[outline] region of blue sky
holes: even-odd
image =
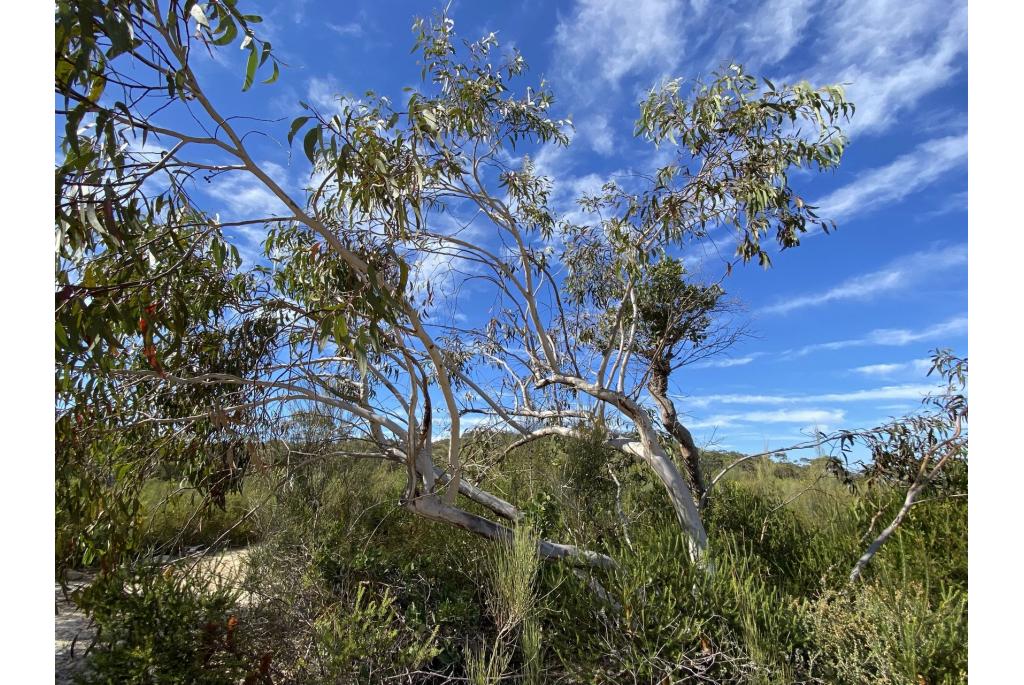
[[[535,151],[539,167],[556,179],[555,199],[559,209],[571,213],[575,195],[630,171],[653,169],[662,153],[631,135],[640,97],[666,78],[703,76],[732,61],[776,82],[843,83],[858,112],[847,129],[851,141],[841,169],[832,175],[796,175],[794,187],[840,225],[836,234],[808,236],[799,248],[775,255],[773,268],[741,267],[724,284],[731,296],[745,303],[743,317],[752,335],[723,357],[678,371],[672,389],[697,438],[731,450],[756,451],[799,442],[808,430],[866,426],[913,409],[927,385],[925,358],[937,345],[967,354],[967,4],[960,2],[770,0],[766,2],[692,2],[668,0],[473,3],[455,0],[449,9],[460,37],[477,38],[495,31],[503,46],[518,47],[530,65],[530,79],[547,79],[557,96],[553,117],[571,115],[576,129],[570,148]],[[253,143],[266,167],[281,181],[300,186],[307,171],[301,153],[289,156],[283,142],[288,120],[299,114],[299,99],[330,110],[337,92],[357,97],[370,89],[402,103],[402,88],[418,83],[419,68],[410,52],[412,19],[437,7],[423,2],[249,3],[265,20],[261,31],[287,66],[277,84],[240,92],[244,53],[223,49],[199,67],[221,109],[284,120],[267,128],[277,139]],[[225,216],[263,208],[272,213],[277,203],[253,183],[226,178],[203,189]],[[721,264],[708,252],[699,270],[718,275]]]

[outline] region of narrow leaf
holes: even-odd
[[[287,138],[290,146],[296,133],[307,123],[310,118],[309,116],[300,116],[293,121]]]
[[[252,86],[258,64],[258,56],[255,47],[251,47],[249,57],[247,63],[245,80],[243,86],[242,91],[245,92]]]
[[[316,144],[319,138],[320,131],[319,127],[313,127],[306,134],[303,142],[305,153],[310,162],[313,163],[315,159]]]
[[[275,61],[273,65],[272,75],[261,83],[267,84],[271,84],[275,82],[279,76],[279,64]]]

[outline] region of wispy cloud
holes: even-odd
[[[312,77],[307,84],[307,97],[311,104],[328,114],[332,114],[340,109],[339,96],[341,88],[336,78],[332,76],[324,77]]]
[[[930,274],[967,264],[967,244],[962,244],[915,253],[899,258],[882,269],[849,279],[832,288],[820,293],[786,299],[761,310],[765,314],[780,314],[803,308],[844,300],[867,300],[892,291],[902,289],[925,278]]]
[[[363,35],[364,30],[361,24],[357,22],[351,22],[343,24],[328,23],[327,26],[330,30],[339,35],[346,37],[359,37]]]
[[[683,14],[687,38],[688,62],[698,53],[704,69],[716,68],[725,60],[735,59],[762,73],[774,65],[784,64],[793,73],[765,74],[777,80],[790,82],[805,79],[817,84],[844,83],[849,97],[858,107],[855,117],[844,129],[854,135],[883,133],[899,122],[906,114],[913,112],[924,97],[945,86],[962,73],[967,46],[967,2],[943,0],[765,0],[757,3],[711,3],[701,0]]]
[[[701,408],[714,404],[779,405],[834,402],[841,403],[886,400],[919,400],[927,394],[936,390],[937,386],[928,384],[906,384],[902,385],[893,385],[847,392],[799,395],[755,394],[717,394],[702,396],[680,398],[687,407]]]
[[[865,376],[877,378],[889,378],[906,375],[924,375],[931,368],[932,362],[930,359],[917,359],[906,362],[896,363],[884,363],[861,366],[851,369],[856,373]]]
[[[227,213],[235,218],[270,217],[290,214],[279,198],[254,176],[246,172],[232,172],[216,177],[206,189],[206,193],[222,204]],[[287,170],[279,164],[265,161],[259,164],[264,171],[285,188],[289,187]]]
[[[960,57],[967,52],[967,2],[950,3],[946,0],[925,0],[914,2],[899,0],[844,0],[827,8],[821,34],[815,44],[821,57],[814,71],[817,80],[845,82],[850,99],[858,105],[851,129],[855,132],[882,132],[896,123],[902,113],[913,110],[923,97],[950,82],[962,68]]]
[[[607,156],[613,153],[615,149],[615,136],[607,115],[598,113],[588,115],[585,119],[576,122],[576,127],[578,134],[576,138],[577,142],[585,142],[591,149],[599,154]]]
[[[853,181],[817,201],[821,214],[832,219],[848,221],[860,214],[894,204],[913,193],[931,184],[944,174],[964,164],[967,159],[967,135],[938,138],[928,141],[884,166],[866,171]]]
[[[918,221],[930,220],[943,215],[958,212],[966,213],[968,210],[968,192],[965,190],[950,195],[932,208],[917,217]]]
[[[814,12],[814,0],[769,0],[760,4],[758,10],[746,21],[741,24],[741,30],[746,30],[745,52],[750,60],[762,66],[778,63],[790,54],[800,40],[803,32]]]
[[[216,177],[203,189],[215,202],[216,210],[224,220],[264,218],[292,215],[276,195],[254,176],[246,172],[230,172]],[[266,228],[259,224],[227,228],[228,236],[234,238],[234,242],[245,262],[251,264],[259,261],[263,254],[262,244],[266,237]],[[277,183],[286,190],[292,189],[290,175],[285,167],[270,161],[262,161],[259,166]]]
[[[967,316],[960,316],[919,330],[899,329],[876,329],[860,338],[849,339],[808,345],[787,354],[794,356],[803,356],[815,351],[826,350],[834,350],[864,346],[901,346],[920,341],[948,336],[961,335],[967,332],[968,325]]]
[[[837,424],[842,423],[845,417],[845,412],[841,410],[809,409],[795,409],[791,410],[757,411],[738,413],[719,414],[697,421],[687,423],[688,427],[695,429],[733,426],[740,423],[775,423],[814,424]]]
[[[745,356],[721,359],[715,359],[699,362],[694,364],[689,368],[726,368],[746,365],[752,362],[759,357],[765,354],[762,352],[755,352]]]
[[[635,0],[631,2],[606,2],[602,0],[580,0],[571,14],[559,21],[555,31],[556,53],[565,60],[566,80],[580,79],[580,92],[591,91],[593,99],[601,84],[617,89],[625,76],[675,69],[683,53],[683,4],[677,0]]]
[[[430,309],[434,311],[451,306],[465,286],[466,277],[479,272],[479,265],[468,259],[462,249],[440,237],[422,242],[416,255],[410,264],[409,283],[410,294],[425,299],[429,292],[432,296]],[[449,213],[432,215],[434,230],[443,236],[453,236],[471,242],[481,243],[484,236],[484,229],[472,219],[464,221]]]

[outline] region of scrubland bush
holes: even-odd
[[[492,543],[424,521],[397,505],[405,481],[402,470],[370,461],[313,465],[288,477],[269,473],[265,484],[229,497],[226,509],[180,539],[193,541],[218,535],[260,498],[264,507],[244,524],[236,540],[253,540],[245,580],[237,590],[155,574],[122,581],[141,590],[116,592],[91,607],[102,629],[94,660],[94,682],[121,680],[130,673],[150,673],[146,682],[221,682],[266,676],[274,682],[439,682],[687,683],[960,683],[966,681],[966,500],[936,500],[918,505],[869,569],[865,584],[848,585],[849,566],[861,551],[872,519],[884,520],[899,506],[899,492],[821,477],[820,464],[753,463],[732,471],[715,487],[704,515],[715,544],[702,567],[689,562],[685,538],[667,511],[650,503],[660,494],[645,472],[584,440],[558,439],[538,442],[486,471],[489,487],[528,503],[526,519],[507,542]],[[583,569],[541,561],[535,555],[536,536],[554,534],[609,554],[619,563],[614,570]],[[166,498],[170,485],[159,481],[146,487],[143,514],[155,542],[186,521],[195,504]],[[228,620],[236,620],[228,643]]]
[[[89,666],[82,676],[85,683],[134,683],[159,684],[264,682],[267,662],[251,651],[250,631],[237,606],[238,591],[215,575],[198,569],[185,573],[180,570],[150,566],[139,566],[129,571],[103,576],[79,598],[81,605],[89,611],[98,629],[97,643],[92,649]]]

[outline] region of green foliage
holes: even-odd
[[[735,469],[717,486],[706,515],[711,538],[710,573],[688,564],[685,543],[669,517],[631,517],[629,545],[620,535],[609,552],[621,565],[614,573],[593,573],[590,583],[564,568],[543,568],[544,633],[552,659],[547,667],[571,682],[687,682],[706,677],[722,683],[871,682],[872,673],[889,673],[893,682],[917,682],[918,672],[929,682],[964,682],[965,644],[960,636],[966,621],[966,507],[961,499],[927,502],[916,509],[876,560],[869,587],[858,589],[847,586],[848,569],[867,543],[863,538],[880,499],[897,505],[900,493],[858,484],[853,490],[833,477],[821,478],[824,463],[796,464],[760,459]],[[873,658],[884,659],[884,671],[863,662],[862,648],[873,640],[865,626],[885,619],[888,633]],[[643,486],[642,482],[623,478],[627,514]],[[821,607],[832,606],[834,597],[848,598],[847,610],[831,613]],[[935,667],[926,667],[924,659],[911,660],[914,653],[930,653]],[[884,616],[866,613],[868,605],[888,611]],[[591,582],[598,581],[608,597],[596,593]],[[931,541],[920,537],[927,530]]]
[[[928,593],[916,581],[903,586],[870,584],[855,591],[828,590],[813,601],[803,618],[815,647],[812,670],[826,681],[846,684],[911,683],[945,684],[967,682],[966,644],[967,636],[966,591],[948,591],[936,601],[929,600]]]
[[[795,247],[810,224],[827,230],[835,224],[819,219],[811,207],[788,186],[789,169],[812,166],[824,171],[838,165],[846,143],[838,125],[855,111],[838,86],[813,87],[806,83],[778,86],[765,79],[763,91],[755,78],[735,64],[716,74],[710,83],[695,82],[686,96],[680,79],[653,90],[642,104],[635,131],[658,144],[667,140],[693,158],[707,178],[691,178],[681,163],[660,169],[656,189],[637,208],[642,218],[649,211],[661,224],[666,236],[682,236],[687,230],[702,234],[710,224],[721,222],[734,228],[741,237],[736,253],[745,262],[756,256],[764,267],[771,262],[760,241],[774,227],[778,243],[784,248]],[[679,174],[684,180],[682,187],[672,186]],[[809,126],[811,134],[801,133],[799,124]]]
[[[475,539],[452,535],[394,505],[404,485],[401,473],[370,461],[350,464],[326,464],[305,469],[280,490],[261,520],[263,542],[253,550],[244,589],[254,597],[269,598],[254,607],[248,619],[258,627],[260,649],[274,650],[276,664],[296,682],[371,682],[417,670],[445,671],[463,662],[465,638],[482,630],[483,598],[470,578],[483,557],[483,548]]]
[[[415,669],[433,659],[440,652],[435,646],[437,627],[430,634],[421,634],[422,626],[406,624],[401,611],[395,604],[395,599],[388,588],[373,598],[368,597],[367,585],[360,583],[351,599],[327,608],[313,623],[313,637],[318,650],[317,658],[324,678],[334,682],[351,678],[361,681],[370,680],[385,672],[400,672]]]
[[[670,349],[683,340],[695,346],[705,340],[710,323],[709,315],[725,292],[718,284],[705,287],[686,282],[686,270],[681,260],[664,258],[651,266],[637,292],[637,317],[642,325],[641,334],[646,342],[639,346],[651,357],[653,350],[658,344]]]
[[[796,506],[784,506],[788,495],[781,487],[765,493],[772,485],[763,486],[759,481],[754,485],[747,483],[720,483],[705,516],[709,533],[724,542],[742,545],[760,564],[766,577],[772,578],[774,583],[797,594],[814,591],[829,575],[848,573],[849,559],[856,557],[860,549],[855,537],[860,531],[840,507],[820,496],[812,496]],[[828,517],[800,516],[801,507],[809,507],[811,502],[828,510]],[[808,487],[802,481],[800,487]]]
[[[193,203],[187,190],[196,172],[247,174],[283,200],[285,193],[253,161],[244,140],[208,101],[189,63],[191,41],[246,50],[242,90],[280,74],[274,54],[233,0],[156,4],[142,0],[61,2],[55,8],[55,88],[63,132],[55,172],[55,266],[56,558],[58,571],[85,565],[101,572],[76,599],[101,628],[89,678],[95,682],[365,682],[464,679],[578,682],[963,682],[965,678],[966,574],[966,360],[939,354],[935,366],[950,390],[931,404],[933,414],[842,440],[868,442],[874,456],[872,476],[832,480],[826,461],[800,465],[763,459],[742,465],[716,486],[705,514],[712,547],[701,567],[689,563],[688,547],[651,471],[603,445],[604,425],[585,436],[538,441],[507,453],[508,434],[463,433],[462,477],[524,506],[512,536],[493,544],[416,516],[401,504],[412,494],[401,451],[454,449],[457,439],[433,440],[429,397],[472,386],[473,363],[515,347],[559,359],[530,369],[536,378],[626,342],[625,329],[636,324],[634,345],[616,361],[620,380],[632,373],[630,354],[649,362],[651,392],[664,391],[679,348],[708,349],[724,291],[691,281],[674,251],[722,226],[736,231],[738,261],[769,263],[765,239],[790,249],[810,227],[833,228],[789,184],[793,171],[835,169],[846,145],[838,126],[854,111],[838,87],[761,83],[734,65],[705,83],[668,82],[642,102],[636,135],[676,146],[674,159],[646,182],[610,183],[580,204],[601,218],[585,227],[560,220],[550,205],[552,184],[527,157],[513,169],[502,156],[524,143],[568,144],[568,120],[552,118],[548,87],[514,88],[526,65],[517,52],[497,54],[495,36],[464,43],[445,14],[414,24],[423,82],[399,107],[382,97],[342,98],[330,116],[307,104],[288,130],[324,182],[307,196],[285,201],[294,217],[243,217],[238,225],[267,224],[266,266],[245,269],[220,220]],[[468,342],[430,339],[421,322],[434,290],[409,288],[410,264],[450,249],[487,264],[511,303]],[[175,567],[161,573],[139,559],[215,540],[254,545],[242,589]],[[512,260],[431,232],[433,218],[464,201],[475,205],[520,253]],[[908,483],[930,487],[854,588],[845,576],[879,520],[891,520]],[[537,561],[538,537],[552,536],[614,557],[616,567],[590,571]],[[192,132],[169,132],[138,112],[185,110],[200,118]],[[550,252],[532,245],[563,238],[564,289],[548,271]],[[920,480],[933,452],[948,445],[953,457],[934,480]],[[106,84],[116,81],[154,107],[119,102]],[[542,293],[557,307],[522,306],[515,293]],[[738,455],[706,453],[699,458],[716,472]],[[174,148],[152,160],[144,150],[157,134]],[[556,408],[583,390],[550,385]],[[370,443],[389,461],[365,462]],[[470,502],[463,513],[490,515]],[[409,402],[404,428],[397,405]],[[543,322],[538,308],[560,313]],[[408,401],[413,388],[426,406]]]
[[[239,619],[239,650],[216,657],[234,674],[257,672],[262,656],[273,651],[272,674],[288,674],[288,682],[377,681],[416,672],[469,678],[471,682],[494,683],[501,677],[535,682],[690,682],[699,677],[723,683],[868,682],[964,682],[966,609],[966,505],[960,498],[925,502],[916,508],[870,568],[865,586],[847,586],[845,575],[862,548],[864,533],[879,503],[897,506],[900,493],[820,479],[822,464],[786,464],[763,459],[733,470],[717,487],[706,515],[713,540],[708,572],[687,562],[686,541],[654,502],[645,476],[592,453],[589,458],[619,471],[626,527],[613,509],[595,509],[606,549],[620,564],[614,571],[585,571],[581,577],[567,565],[538,564],[528,527],[503,543],[482,543],[467,534],[452,534],[393,505],[405,485],[401,471],[367,461],[304,468],[268,502],[265,514],[252,522],[263,542],[252,548],[249,574],[241,588],[247,604],[239,607],[233,595],[201,594],[202,582],[149,578],[162,594],[154,605],[134,600],[124,591],[106,604],[105,625],[135,626],[159,606],[167,618],[180,612],[180,626],[167,634],[195,654],[207,619],[174,607],[193,602],[216,609],[220,626],[232,613]],[[592,502],[559,494],[567,468],[588,487],[596,487],[602,470],[586,467],[588,441],[555,439],[521,448],[487,477],[499,483],[529,465],[530,480],[518,480],[523,494],[531,490],[554,526],[569,530],[580,518],[565,510]],[[146,503],[169,486],[158,482],[147,488]],[[227,518],[210,518],[207,525],[229,526]]]
[[[259,671],[259,662],[248,650],[249,633],[246,624],[237,617],[237,591],[221,582],[219,578],[200,571],[185,574],[169,569],[139,567],[132,571],[105,576],[85,591],[80,601],[94,619],[98,628],[98,641],[92,652],[84,681],[88,683],[235,683]]]
[[[485,560],[485,572],[487,577],[486,604],[497,631],[492,644],[485,643],[474,649],[467,644],[465,669],[470,682],[481,685],[498,682],[507,676],[516,651],[521,651],[523,677],[530,682],[538,682],[540,677],[542,652],[540,627],[536,619],[536,582],[540,561],[538,551],[539,536],[528,523],[516,527],[512,537],[494,543]]]
[[[91,439],[84,438],[75,423],[74,415],[69,413],[56,420],[55,481],[55,565],[59,575],[69,568],[92,566],[113,569],[136,549],[139,543],[138,535],[140,479],[134,464],[121,458],[129,448],[128,444],[104,432]]]
[[[487,556],[485,568],[490,581],[487,594],[487,604],[490,614],[498,627],[499,633],[508,633],[520,627],[533,611],[535,600],[534,588],[539,562],[538,550],[539,537],[528,524],[516,528],[512,538],[494,543],[494,547]]]

